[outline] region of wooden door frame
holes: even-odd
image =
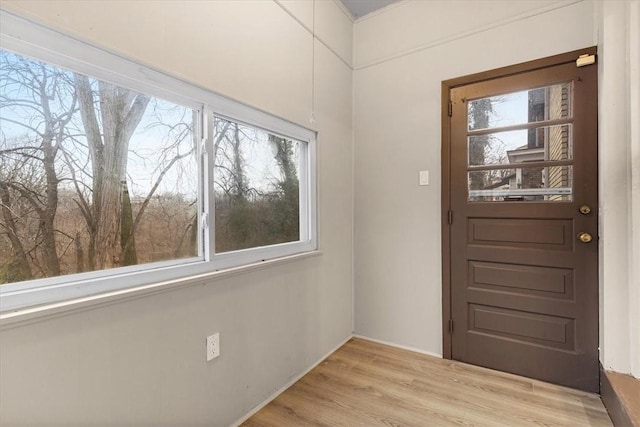
[[[451,308],[451,249],[449,214],[451,203],[450,181],[451,158],[450,99],[450,92],[453,88],[479,82],[508,76],[577,61],[578,56],[585,54],[595,55],[597,50],[596,46],[509,66],[443,81],[441,85],[441,127],[442,131],[441,148],[441,209],[442,265],[442,346],[443,358],[452,360],[452,337],[450,332]]]

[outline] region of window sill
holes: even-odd
[[[265,269],[311,257],[320,256],[322,252],[317,250],[297,254],[230,268],[208,272],[150,284],[139,286],[48,304],[14,310],[0,314],[0,330],[6,329],[26,323],[43,320],[47,318],[54,317],[76,311],[91,309],[100,306],[160,293],[184,288],[196,285],[205,285],[214,280],[245,274],[256,270]]]

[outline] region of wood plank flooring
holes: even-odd
[[[598,395],[583,392],[449,360],[445,360],[360,339],[354,338],[347,343],[242,425],[246,427],[261,426],[432,426],[467,425],[488,426],[612,426],[611,422]]]

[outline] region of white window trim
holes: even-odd
[[[63,302],[91,298],[103,294],[147,288],[152,284],[186,281],[195,276],[215,277],[218,271],[245,266],[252,270],[257,263],[284,258],[317,250],[317,201],[316,136],[315,132],[200,87],[144,66],[136,62],[73,38],[0,9],[0,48],[80,73],[200,111],[201,136],[208,147],[211,143],[213,115],[221,116],[302,142],[300,171],[300,241],[217,254],[213,253],[214,243],[213,209],[213,186],[211,180],[212,150],[202,153],[201,190],[199,201],[199,213],[207,212],[209,216],[208,226],[203,228],[198,257],[169,261],[13,283],[0,286],[0,319],[8,313],[13,317],[16,312],[27,311],[37,306],[58,305]]]

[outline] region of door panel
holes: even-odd
[[[511,340],[535,344],[567,350],[574,350],[574,338],[573,334],[574,324],[574,319],[510,309],[470,304],[469,306],[470,332],[498,337],[504,337]]]
[[[573,272],[569,269],[540,267],[541,266],[530,266],[470,261],[469,282],[469,289],[473,291],[502,292],[558,299],[573,299]]]
[[[450,353],[454,359],[590,391],[598,391],[597,200],[597,87],[595,66],[577,68],[574,61],[454,87],[451,91],[449,194],[452,221],[449,227],[452,336]],[[594,238],[586,243],[579,239],[579,233],[587,233]],[[580,206],[590,206],[591,212],[581,213]]]
[[[539,219],[512,219],[482,218],[468,218],[469,239],[468,244],[473,245],[496,246],[506,246],[514,248],[524,248],[552,250],[573,250],[573,240],[571,233],[573,229],[571,220]]]

